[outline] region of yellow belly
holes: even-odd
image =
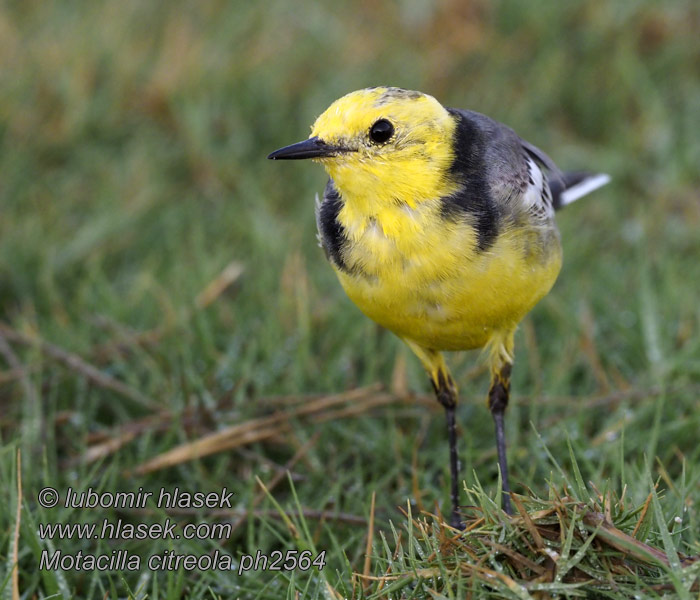
[[[561,249],[557,230],[553,223],[545,228],[512,227],[501,234],[486,252],[475,251],[474,232],[468,227],[443,227],[431,234],[423,230],[408,247],[375,232],[356,240],[348,250],[348,262],[357,268],[346,271],[335,270],[348,296],[365,314],[400,337],[414,342],[423,347],[436,350],[463,350],[483,347],[496,335],[512,332],[520,321],[551,288],[561,267]]]

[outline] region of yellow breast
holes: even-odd
[[[478,250],[474,228],[466,221],[457,222],[442,218],[438,202],[427,202],[413,208],[399,204],[385,208],[371,217],[361,217],[345,206],[338,216],[349,239],[345,252],[346,270],[335,270],[347,294],[366,315],[403,338],[434,350],[459,350],[484,347],[495,335],[511,332],[522,318],[552,287],[561,267],[561,251],[558,233],[553,223],[546,228],[505,223],[494,244],[486,251]]]

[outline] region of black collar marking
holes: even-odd
[[[498,211],[492,198],[486,178],[487,170],[484,158],[485,154],[485,146],[481,130],[467,118],[454,109],[447,109],[457,122],[454,140],[454,159],[450,169],[450,174],[461,186],[458,192],[442,199],[441,211],[443,218],[455,220],[468,216],[473,220],[476,229],[479,250],[486,251],[491,247],[498,234]]]

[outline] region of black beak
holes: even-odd
[[[339,153],[347,151],[347,149],[337,146],[333,146],[326,143],[318,137],[312,137],[308,139],[282,148],[275,151],[268,155],[267,159],[278,160],[283,160],[317,158],[334,156]]]

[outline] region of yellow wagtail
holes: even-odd
[[[491,373],[488,404],[494,420],[505,511],[511,513],[503,418],[509,396],[514,333],[519,322],[551,288],[561,268],[562,252],[553,211],[606,184],[610,178],[605,174],[562,173],[545,153],[516,135],[513,129],[473,111],[444,108],[433,96],[388,86],[355,91],[334,102],[315,122],[309,139],[274,151],[269,159],[312,159],[323,164],[330,177],[316,214],[320,242],[346,293],[365,314],[403,339],[418,357],[428,373],[438,400],[446,409],[450,454],[452,522],[458,524],[458,462],[455,417],[457,388],[440,352],[487,348]]]

